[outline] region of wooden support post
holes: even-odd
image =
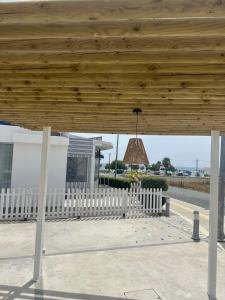
[[[210,201],[209,224],[209,238],[208,261],[208,295],[210,300],[216,300],[216,292],[217,270],[217,236],[218,214],[218,206],[219,184],[219,131],[211,131],[211,155],[210,188]]]
[[[220,167],[219,186],[219,194],[218,213],[218,241],[223,241],[224,239],[224,196],[225,176],[225,136],[221,136],[221,141],[220,160]]]
[[[43,244],[44,233],[45,211],[46,202],[47,186],[48,161],[50,138],[51,127],[47,127],[43,129],[42,147],[41,158],[40,183],[39,185],[38,208],[37,218],[36,231],[35,253],[34,260],[34,270],[33,277],[34,281],[38,281],[40,277],[41,273],[42,266]]]

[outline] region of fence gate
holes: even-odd
[[[46,218],[77,218],[105,216],[142,216],[148,214],[157,215],[162,213],[162,189],[143,189],[138,186],[131,186],[133,187],[129,189],[99,188],[92,191],[88,189],[50,189],[47,194],[46,205]],[[0,220],[12,220],[35,219],[37,216],[37,211],[38,195],[37,191],[29,189],[8,189],[6,190],[2,189],[0,197]]]

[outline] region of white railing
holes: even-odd
[[[143,189],[134,187],[136,188],[127,190],[123,189],[104,188],[92,190],[68,189],[66,191],[62,189],[50,189],[47,194],[46,207],[46,218],[75,218],[86,217],[109,216],[140,216],[144,214],[162,214],[162,189]],[[8,189],[6,190],[2,189],[0,196],[0,220],[6,220],[35,219],[37,215],[38,192],[30,189]]]

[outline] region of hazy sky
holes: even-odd
[[[196,163],[196,159],[199,159],[199,168],[209,167],[210,159],[210,137],[177,136],[143,136],[139,135],[143,140],[145,147],[150,163],[154,163],[158,160],[162,160],[165,156],[169,157],[174,165],[178,167],[195,167]],[[111,160],[115,160],[116,146],[116,135],[108,134],[74,134],[86,137],[102,136],[104,140],[112,143],[114,147],[112,150],[101,152],[104,156],[104,162],[108,162],[108,153],[111,153]],[[124,154],[128,143],[129,138],[134,137],[134,135],[119,135],[119,144],[118,159],[123,159]]]

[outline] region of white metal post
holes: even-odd
[[[217,269],[217,235],[218,213],[218,207],[219,185],[219,131],[211,131],[211,160],[210,183],[210,201],[209,224],[209,238],[208,261],[208,295],[210,300],[216,300],[216,291]]]
[[[224,197],[225,177],[225,136],[223,135],[221,136],[220,159],[220,168],[219,187],[219,194],[218,213],[218,241],[224,241]]]
[[[43,241],[44,233],[45,211],[46,202],[47,184],[48,162],[49,147],[50,141],[50,136],[51,128],[46,126],[43,130],[42,147],[41,158],[40,181],[39,185],[38,206],[37,218],[36,231],[35,254],[34,259],[34,270],[33,277],[34,281],[38,281],[40,277],[42,266],[42,261]]]

